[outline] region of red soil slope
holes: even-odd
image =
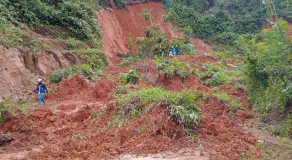
[[[104,76],[95,84],[88,81],[83,78],[77,77],[71,79],[63,80],[58,88],[47,96],[47,102],[52,103],[37,108],[33,110],[27,115],[20,113],[5,122],[0,130],[14,139],[10,143],[0,147],[0,159],[12,159],[18,157],[20,159],[70,159],[74,158],[85,159],[113,159],[125,154],[151,154],[160,153],[166,151],[172,151],[172,156],[185,157],[184,153],[188,154],[188,159],[240,159],[242,154],[254,159],[259,157],[260,150],[254,145],[256,141],[255,137],[245,130],[242,126],[247,118],[253,117],[247,111],[241,110],[234,113],[228,111],[224,103],[214,97],[210,97],[201,107],[201,119],[198,136],[200,143],[193,143],[183,136],[183,129],[170,119],[165,106],[156,104],[150,111],[144,114],[139,118],[130,119],[124,123],[120,121],[115,120],[116,111],[114,108],[115,98],[111,96],[117,86],[118,82],[117,78],[119,73],[127,71],[131,68],[141,68],[141,66],[147,66],[151,69],[147,71],[138,71],[147,78],[143,79],[135,86],[129,86],[129,89],[138,89],[146,84],[149,86],[159,86],[171,90],[179,91],[183,89],[194,89],[206,93],[212,88],[200,82],[193,76],[189,76],[182,82],[180,77],[176,76],[172,79],[160,78],[157,70],[151,68],[154,61],[150,60],[143,63],[139,62],[126,67],[110,66],[105,69],[108,79]],[[212,57],[192,55],[190,56],[179,56],[180,61],[186,61],[195,65],[200,65],[201,63],[210,62],[216,63],[218,60]],[[243,102],[248,102],[243,90],[234,88],[228,85],[223,85],[219,87],[233,97],[239,99]],[[190,150],[178,152],[178,151],[187,147]],[[246,103],[247,110],[251,107]],[[168,158],[169,154],[163,157]]]
[[[161,76],[155,68],[153,60],[138,63],[123,67],[114,64],[119,61],[114,52],[121,51],[126,51],[125,42],[127,35],[130,31],[136,37],[142,35],[143,31],[142,26],[150,24],[139,16],[145,7],[152,11],[152,15],[161,17],[165,12],[160,3],[151,2],[151,3],[129,6],[128,10],[115,10],[109,11],[103,10],[98,13],[99,20],[104,22],[100,24],[103,32],[104,45],[112,64],[103,69],[105,74],[97,83],[90,82],[84,78],[76,77],[62,81],[59,86],[48,86],[51,91],[47,97],[47,104],[30,110],[29,114],[16,113],[15,117],[11,117],[0,127],[0,131],[14,139],[0,148],[0,159],[113,159],[125,154],[154,154],[169,151],[173,152],[162,157],[168,159],[178,158],[183,159],[235,159],[239,159],[243,156],[247,156],[251,159],[259,158],[260,150],[255,146],[256,138],[242,127],[246,120],[253,117],[249,112],[251,106],[243,90],[229,85],[221,85],[220,89],[244,103],[247,110],[239,110],[235,113],[229,111],[224,103],[214,97],[210,97],[200,106],[201,118],[199,129],[194,142],[189,141],[184,135],[183,129],[169,117],[167,108],[162,104],[150,104],[144,107],[150,110],[138,118],[133,118],[122,123],[118,118],[114,106],[116,99],[112,96],[114,92],[126,93],[128,88],[134,90],[146,86],[164,87],[168,90],[179,91],[185,89],[198,90],[203,93],[208,93],[212,88],[198,80],[195,76],[187,76],[183,82],[178,75],[171,79]],[[117,78],[120,73],[126,72],[130,69],[136,69],[145,77],[139,81],[137,85],[130,85],[125,89],[116,88],[119,83]],[[182,61],[190,63],[192,67],[197,66],[200,70],[203,63],[209,62],[216,63],[220,60],[211,56],[189,55],[184,55],[177,57]],[[161,24],[171,39],[175,36],[170,24]],[[122,18],[132,17],[131,21],[125,21],[129,24],[123,26]],[[135,28],[130,28],[129,23],[135,25]],[[109,26],[103,26],[108,22]],[[186,148],[190,150],[180,150]],[[251,124],[250,128],[255,127]]]
[[[136,38],[144,36],[144,32],[146,28],[150,27],[151,22],[146,20],[142,15],[143,11],[146,9],[148,9],[153,17],[153,23],[158,24],[162,31],[166,33],[169,39],[177,38],[182,36],[182,34],[174,31],[174,28],[170,22],[164,23],[163,20],[163,16],[167,14],[162,3],[152,2],[147,3],[131,5],[126,9],[101,9],[97,14],[98,20],[102,33],[103,47],[103,51],[107,54],[108,58],[109,64],[116,64],[119,60],[116,54],[117,52],[124,53],[130,52],[126,45],[127,39],[129,38],[129,34],[133,34],[132,35],[133,42],[136,42]],[[196,47],[199,52],[212,52],[212,48],[201,40],[197,39],[192,39],[191,42],[195,44]]]

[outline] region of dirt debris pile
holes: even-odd
[[[137,90],[141,87],[162,87],[168,90],[179,91],[186,89],[198,90],[203,93],[209,93],[212,87],[201,82],[194,76],[187,76],[183,81],[179,75],[171,79],[161,76],[156,69],[152,60],[140,62],[123,67],[116,65],[119,61],[114,52],[128,52],[125,44],[128,34],[132,33],[134,39],[143,34],[145,28],[141,27],[151,25],[141,15],[143,9],[148,8],[153,15],[154,19],[167,34],[170,39],[179,36],[173,29],[170,23],[162,23],[162,17],[165,12],[161,3],[152,2],[144,4],[129,6],[127,10],[101,10],[97,14],[103,32],[103,48],[110,60],[110,65],[104,69],[105,75],[95,82],[90,82],[84,78],[77,76],[70,79],[63,79],[59,85],[49,85],[50,93],[47,97],[47,104],[29,110],[29,114],[15,113],[15,116],[8,120],[1,126],[0,130],[11,138],[10,142],[0,147],[0,159],[91,159],[113,159],[126,154],[135,154],[140,155],[155,154],[168,151],[183,159],[185,154],[190,153],[190,159],[236,159],[240,159],[246,156],[252,159],[260,158],[260,149],[255,146],[256,138],[242,126],[247,118],[254,118],[249,112],[251,106],[243,90],[236,89],[225,84],[219,87],[232,96],[241,100],[246,105],[246,110],[240,110],[234,113],[227,109],[223,102],[214,97],[209,97],[200,107],[201,119],[198,134],[185,137],[184,128],[171,120],[166,107],[157,104],[138,118],[119,119],[115,106],[116,100],[113,95],[119,82],[117,78],[119,74],[127,72],[131,69],[137,69],[144,77],[138,84],[126,86],[130,90]],[[201,72],[202,68],[200,64],[208,62],[216,64],[219,60],[209,55],[180,55],[178,60],[190,63],[192,67],[197,67]],[[195,40],[196,48],[203,53],[208,53],[213,50],[200,40]],[[190,151],[198,151],[199,155],[193,156]]]

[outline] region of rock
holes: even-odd
[[[163,158],[163,155],[158,153],[150,156],[153,158]]]
[[[6,144],[7,143],[9,143],[14,139],[6,135],[2,134],[0,134],[0,146],[2,146]]]

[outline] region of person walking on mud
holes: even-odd
[[[38,93],[38,105],[42,104],[40,103],[43,102],[45,104],[44,94],[47,93],[48,93],[48,91],[45,84],[42,82],[42,79],[38,78],[37,83],[38,83],[36,89],[32,92],[37,93]]]

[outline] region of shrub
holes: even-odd
[[[239,36],[235,33],[231,32],[224,32],[220,34],[219,34],[212,39],[213,42],[218,43],[229,45],[233,46],[236,43],[234,43],[236,39]]]
[[[270,127],[270,131],[271,131],[273,135],[285,137],[290,136],[292,132],[292,120],[290,114],[288,114],[287,117],[288,118],[279,125],[275,125]]]
[[[134,63],[138,61],[139,60],[138,57],[132,56],[128,56],[130,57],[123,58],[120,64],[122,66],[126,66]]]
[[[254,39],[255,44],[249,46],[244,48],[248,51],[246,56],[245,67],[245,73],[247,77],[251,99],[256,109],[263,113],[267,113],[274,107],[279,107],[281,112],[283,112],[287,106],[291,105],[291,95],[289,89],[292,83],[291,81],[292,77],[291,60],[291,42],[286,35],[289,31],[289,27],[286,21],[276,21],[271,30],[263,30],[261,34],[262,41],[256,43]]]
[[[80,41],[75,39],[76,38],[68,38],[66,41],[66,45],[68,49],[73,50],[75,50],[85,48],[85,47],[84,43]]]
[[[21,47],[25,46],[26,41],[24,41],[24,31],[21,30],[21,29],[14,26],[10,24],[1,24],[0,22],[0,43],[4,44],[8,46],[12,46],[21,48]]]
[[[157,70],[161,73],[166,75],[167,77],[172,78],[176,74],[180,75],[183,80],[189,74],[185,71],[189,65],[188,63],[179,61],[177,57],[176,57],[171,60],[167,60],[161,59],[157,57],[155,57],[156,65]]]
[[[81,64],[83,65],[79,66],[79,70],[81,75],[89,79],[90,79],[91,76],[93,71],[90,65],[88,64]]]
[[[8,101],[10,100],[5,100],[0,98],[0,127],[5,121],[6,120],[8,119],[5,119],[9,117],[5,117],[9,115],[10,115],[13,109],[12,103],[10,102]]]
[[[119,79],[122,84],[126,84],[131,83],[136,84],[139,79],[141,76],[139,72],[135,70],[131,70],[133,69],[129,70],[129,72],[125,73],[120,75],[118,79]]]
[[[236,68],[232,69],[229,69],[224,66],[223,63],[219,62],[217,64],[209,63],[203,64],[203,71],[201,72],[196,68],[194,68],[191,72],[191,74],[193,74],[201,80],[204,80],[209,84],[213,86],[218,86],[225,83],[234,84],[238,82],[240,83],[243,79],[242,75],[242,71]]]
[[[49,81],[53,83],[59,83],[62,79],[64,76],[63,71],[61,70],[55,70],[54,72],[49,75]]]

